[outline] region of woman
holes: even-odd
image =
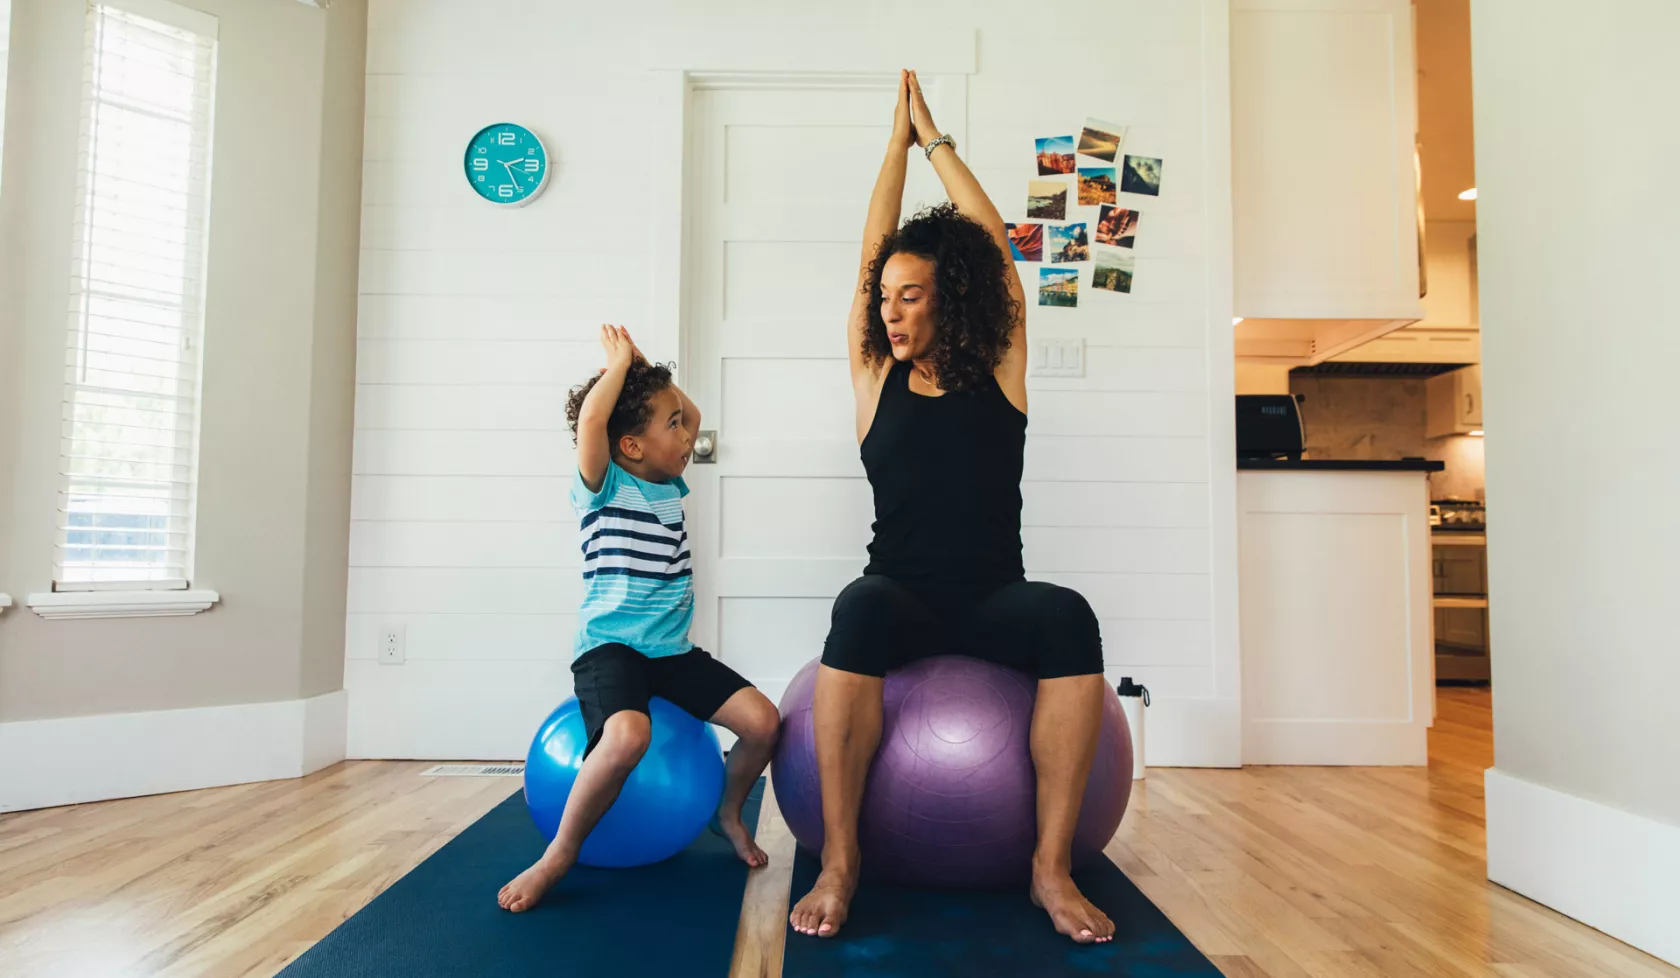
[[[789,915],[793,928],[803,934],[832,938],[845,921],[860,869],[856,824],[867,770],[880,740],[885,671],[919,657],[956,651],[1019,668],[1039,678],[1030,741],[1037,779],[1037,836],[1030,894],[1062,933],[1083,944],[1111,940],[1114,924],[1082,896],[1070,877],[1071,842],[1097,738],[1104,684],[1098,623],[1084,598],[1069,589],[1024,580],[1020,538],[1021,480],[1026,424],[1026,343],[1023,289],[1011,259],[1005,223],[947,137],[935,129],[914,72],[903,72],[890,144],[868,208],[858,286],[848,325],[858,438],[877,509],[868,568],[837,598],[814,694],[813,710],[825,832],[822,875]],[[898,226],[908,151],[922,146],[951,200]]]

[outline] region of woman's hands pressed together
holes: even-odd
[[[924,147],[942,135],[933,122],[931,114],[919,85],[919,80],[914,69],[906,72],[911,125],[914,131],[914,138],[917,145]]]

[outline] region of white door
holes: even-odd
[[[690,105],[687,200],[690,219],[684,259],[686,292],[681,380],[703,414],[702,428],[719,432],[715,464],[690,465],[688,511],[697,593],[694,639],[777,699],[798,668],[821,652],[833,597],[864,568],[873,508],[856,441],[847,362],[846,320],[854,288],[864,215],[890,132],[897,76],[848,81],[698,89]],[[912,150],[904,213],[945,198],[929,165]],[[962,78],[923,81],[936,119],[962,119]]]

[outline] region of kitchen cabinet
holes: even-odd
[[[1356,470],[1313,469],[1306,462],[1254,469],[1238,463],[1239,588],[1243,695],[1244,764],[1359,765],[1421,765],[1427,762],[1427,733],[1432,720],[1435,658],[1432,631],[1428,472],[1441,464],[1419,462],[1418,467]]]
[[[1233,0],[1231,15],[1232,148],[1235,298],[1237,357],[1291,365],[1313,365],[1422,318],[1413,28],[1410,0]]]
[[[1478,364],[1481,360],[1481,345],[1479,331],[1472,329],[1429,329],[1411,326],[1384,335],[1334,358],[1334,362],[1392,363]]]
[[[1470,433],[1483,430],[1481,370],[1480,365],[1473,365],[1430,378],[1427,382],[1427,436],[1432,438]]]

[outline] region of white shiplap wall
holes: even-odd
[[[521,754],[538,720],[570,690],[570,645],[579,586],[574,518],[566,501],[573,454],[562,411],[566,391],[599,364],[593,333],[599,322],[648,323],[668,248],[653,240],[658,192],[677,166],[650,128],[669,99],[669,76],[643,68],[731,24],[789,45],[868,39],[878,5],[708,6],[705,24],[675,2],[643,4],[628,12],[504,0],[465,5],[439,0],[375,0],[370,7],[356,447],[346,676],[352,757],[506,757]],[[899,41],[920,31],[978,35],[980,71],[969,79],[966,157],[1009,219],[1022,219],[1034,137],[1074,132],[1088,114],[1132,125],[1127,148],[1164,159],[1164,196],[1143,202],[1134,294],[1093,293],[1086,264],[1078,310],[1031,308],[1031,333],[1084,337],[1089,353],[1085,379],[1034,381],[1023,530],[1029,574],[1080,588],[1102,617],[1109,668],[1137,676],[1157,693],[1149,740],[1151,763],[1234,764],[1238,758],[1234,489],[1231,440],[1229,125],[1225,4],[1219,2],[1022,5],[993,0],[962,6],[958,21],[895,10]],[[529,207],[507,213],[476,201],[459,171],[465,140],[480,126],[507,118],[542,134],[555,164],[547,193]],[[407,663],[381,666],[374,656],[382,628],[405,628]],[[809,63],[844,64],[853,48],[806,52]]]

